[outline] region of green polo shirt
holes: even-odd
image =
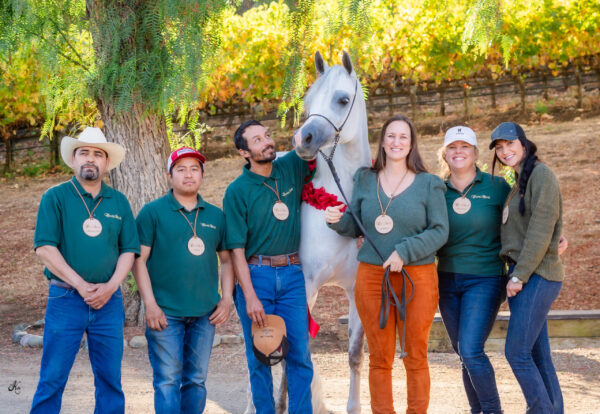
[[[377,174],[370,168],[362,167],[355,174],[351,208],[361,220],[368,235],[386,260],[395,250],[402,259],[405,265],[423,265],[435,262],[435,252],[447,241],[448,231],[448,220],[444,200],[445,186],[440,178],[428,173],[418,173],[412,184],[391,201],[387,213],[393,220],[393,228],[387,235],[377,232],[374,224],[377,217],[382,213],[377,196]],[[339,222],[327,225],[343,236],[356,237],[362,235],[351,214],[344,214]],[[377,265],[384,264],[369,242],[365,241],[359,251],[357,259],[361,262]],[[390,199],[380,189],[380,198],[384,208]]]
[[[273,167],[269,178],[254,173],[249,170],[249,165],[245,165],[241,175],[234,180],[227,188],[223,202],[223,206],[227,223],[227,245],[228,249],[245,248],[246,258],[255,255],[278,255],[296,252],[299,248],[300,232],[300,215],[301,195],[305,179],[309,175],[308,164],[299,158],[294,150],[273,161]],[[289,217],[285,220],[279,220],[272,214],[272,208],[277,200],[276,194],[265,185],[265,183],[276,190],[276,181],[281,201],[285,203],[289,210]]]
[[[42,197],[38,211],[34,239],[34,249],[46,245],[56,246],[67,263],[71,267],[86,281],[92,283],[105,283],[112,277],[119,256],[126,252],[140,253],[139,242],[134,219],[128,200],[122,193],[103,183],[100,192],[95,198],[83,189],[74,176],[73,179],[48,189]],[[102,200],[94,212],[94,216],[102,225],[102,231],[97,237],[89,237],[83,231],[83,224],[89,215],[72,183],[77,187],[91,212],[102,196]],[[60,279],[45,267],[44,273],[48,279]]]
[[[494,177],[477,169],[476,178],[466,188],[473,184],[466,197],[471,203],[471,209],[466,214],[458,214],[452,209],[453,202],[462,195],[447,179],[446,183],[447,190],[445,195],[449,221],[449,235],[448,242],[438,251],[438,270],[444,272],[462,273],[483,276],[496,276],[504,274],[504,266],[499,254],[501,248],[500,231],[502,212],[505,201],[510,190],[508,183],[502,177]]]
[[[201,317],[212,311],[220,299],[218,291],[218,264],[217,251],[223,250],[223,242],[225,234],[225,222],[223,213],[218,207],[206,202],[198,195],[198,204],[189,212],[175,199],[171,189],[166,195],[145,205],[137,216],[137,226],[141,244],[152,248],[147,263],[147,267],[151,281],[153,293],[158,304],[165,313],[171,316],[192,317]],[[193,235],[192,229],[180,212],[183,212],[193,227],[197,211],[196,234],[203,240],[205,247],[204,253],[198,256],[192,255],[187,249],[188,241]]]

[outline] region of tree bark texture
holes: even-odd
[[[116,113],[113,106],[109,103],[99,101],[98,106],[104,125],[104,132],[108,141],[117,143],[125,147],[126,151],[125,157],[122,163],[110,173],[111,184],[128,198],[135,216],[144,204],[166,193],[169,188],[166,177],[166,164],[170,150],[164,117],[160,115],[145,112],[140,106],[136,104],[128,113]],[[130,324],[143,324],[144,312],[139,293],[128,292],[126,281],[123,285],[126,313],[126,322]]]

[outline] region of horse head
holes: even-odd
[[[361,128],[366,128],[366,118],[365,103],[362,88],[354,70],[348,53],[343,51],[342,65],[327,66],[319,52],[315,53],[315,65],[317,73],[317,79],[309,89],[304,100],[306,120],[295,135],[294,141],[297,154],[302,158],[307,160],[314,159],[319,150],[330,147],[333,149],[337,144],[345,144],[364,134]]]

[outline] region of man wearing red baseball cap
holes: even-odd
[[[203,412],[206,401],[206,391],[205,384],[216,325],[223,323],[228,319],[233,301],[232,297],[234,276],[229,253],[224,244],[225,220],[221,210],[203,200],[198,192],[203,178],[205,157],[195,149],[183,147],[171,153],[167,163],[167,176],[172,187],[167,194],[145,205],[136,219],[142,252],[134,265],[134,275],[142,298],[146,307],[148,354],[153,371],[155,395],[154,401],[156,413],[194,413]],[[221,298],[218,291],[219,282],[217,254],[221,264]]]

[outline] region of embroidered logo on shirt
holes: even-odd
[[[286,196],[293,192],[294,188],[293,187],[291,188],[287,191],[282,193],[282,196]]]
[[[209,223],[205,223],[201,222],[200,225],[203,227],[207,227],[213,229],[217,230],[216,229],[216,225],[215,227],[214,225]]]
[[[104,213],[104,216],[108,218],[113,218],[118,220],[122,220],[122,217],[118,216],[120,215],[114,214]]]
[[[474,199],[489,199],[487,200],[491,199],[491,197],[487,195],[472,195],[471,198]]]

